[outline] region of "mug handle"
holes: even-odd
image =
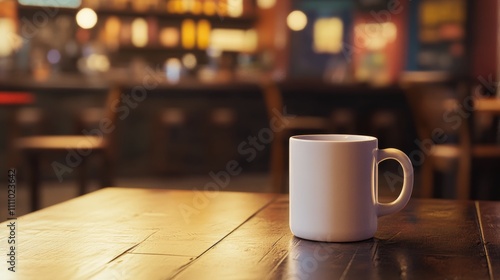
[[[411,162],[407,155],[398,149],[390,148],[385,149],[377,150],[377,164],[385,160],[390,159],[397,160],[402,167],[403,171],[404,177],[402,189],[397,199],[389,203],[382,203],[376,202],[377,208],[377,215],[378,217],[395,213],[401,210],[405,207],[409,200],[413,189],[414,177],[413,167]]]

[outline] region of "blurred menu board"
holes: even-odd
[[[434,70],[457,71],[463,69],[466,52],[465,46],[466,26],[467,15],[466,14],[466,0],[422,0],[419,7],[419,32],[418,36],[420,44],[418,56],[418,66],[423,70]]]

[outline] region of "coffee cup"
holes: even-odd
[[[413,167],[408,157],[401,151],[393,148],[383,149],[378,149],[378,140],[374,137],[361,135],[319,134],[317,135],[298,135],[290,138],[290,168],[289,172],[290,194],[290,229],[295,236],[310,240],[329,242],[348,242],[364,240],[373,237],[377,229],[377,221],[378,217],[398,212],[404,208],[411,196],[413,185]],[[379,203],[378,198],[378,163],[388,159],[397,160],[403,168],[404,178],[401,192],[395,200],[389,203]]]

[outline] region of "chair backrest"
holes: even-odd
[[[401,83],[404,89],[412,113],[418,136],[421,140],[428,139],[432,140],[437,144],[442,144],[444,138],[440,134],[446,135],[446,142],[455,139],[458,144],[462,145],[464,149],[470,147],[470,129],[469,125],[471,114],[470,105],[467,98],[469,94],[469,88],[466,81],[455,79],[445,74],[432,72],[424,73],[418,72],[404,74],[401,79]]]
[[[121,99],[123,90],[120,86],[115,85],[109,88],[108,93],[104,107],[103,118],[110,121],[109,127],[115,127],[112,131],[108,133],[107,131],[102,131],[104,140],[106,141],[106,151],[110,158],[115,158],[116,154],[117,145],[116,144],[116,133],[118,125],[118,118],[117,114],[119,110],[118,109],[122,103]]]
[[[282,94],[278,86],[275,82],[269,80],[261,83],[260,85],[264,99],[267,113],[269,118],[271,118],[278,112],[282,112],[284,104],[283,103],[283,99]]]
[[[116,125],[117,117],[117,108],[120,106],[121,102],[122,88],[118,86],[112,86],[109,90],[106,100],[105,106],[104,109],[104,117],[110,120],[111,120],[112,123]]]

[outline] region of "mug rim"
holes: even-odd
[[[317,142],[339,143],[367,142],[377,141],[377,137],[367,135],[345,134],[307,134],[303,135],[295,135],[289,138],[292,140],[306,142],[312,142],[319,143]]]

